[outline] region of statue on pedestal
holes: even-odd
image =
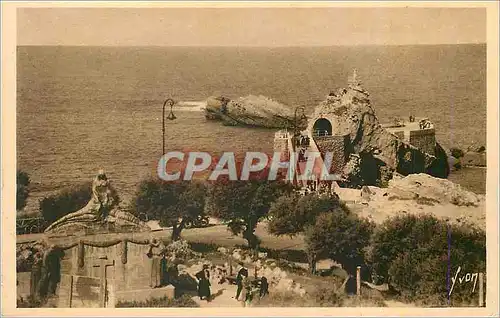
[[[119,209],[116,193],[102,168],[93,180],[92,185],[92,197],[86,206],[77,211],[64,216],[52,223],[45,231],[46,233],[61,232],[70,230],[89,229],[99,230],[100,229],[109,229],[109,225],[113,225],[115,228],[124,227],[131,227],[140,230],[150,230],[146,224],[130,213]]]

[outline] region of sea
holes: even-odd
[[[119,192],[131,196],[141,180],[155,174],[157,164],[162,154],[162,105],[166,98],[188,101],[203,100],[212,95],[224,95],[231,98],[249,95],[263,95],[292,107],[303,106],[310,112],[333,90],[346,86],[348,77],[355,68],[363,86],[370,94],[372,104],[380,121],[387,122],[396,117],[427,117],[435,124],[438,141],[444,146],[466,148],[472,145],[486,145],[486,45],[422,45],[414,46],[297,47],[283,48],[199,47],[99,47],[23,46],[17,47],[17,167],[31,174],[33,207],[37,204],[34,200],[54,191],[90,180],[100,168],[104,169]],[[188,150],[217,152],[272,151],[274,130],[224,126],[205,119],[202,112],[175,112],[177,119],[166,123],[166,150]]]

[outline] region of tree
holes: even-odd
[[[306,237],[312,235],[319,216],[326,213],[340,213],[347,211],[347,207],[342,203],[336,194],[322,194],[320,195],[313,193],[303,196],[295,193],[290,195],[280,197],[271,207],[269,214],[270,221],[268,227],[270,233],[276,235],[288,235],[293,236],[301,233],[305,233]],[[315,273],[316,263],[319,257],[324,256],[321,248],[315,249],[311,244],[311,248],[307,250],[310,272]],[[310,231],[306,231],[309,227]]]
[[[16,186],[17,184],[16,197],[16,210],[19,211],[23,209],[26,205],[27,199],[29,195],[29,188],[30,180],[29,176],[26,172],[19,170],[17,172],[17,179]]]
[[[271,204],[280,196],[287,193],[291,193],[293,189],[292,184],[279,181],[269,181],[265,179],[253,179],[246,181],[229,181],[225,180],[212,184],[209,192],[210,210],[213,216],[228,222],[228,227],[234,235],[242,234],[243,238],[248,241],[248,246],[253,249],[257,249],[260,241],[255,234],[255,230],[258,223],[267,216]]]
[[[341,264],[344,269],[349,273],[353,275],[356,271],[356,267],[365,263],[364,256],[364,249],[369,246],[370,238],[374,228],[374,224],[366,219],[360,217],[346,209],[338,209],[332,212],[319,214],[316,219],[314,226],[308,226],[305,231],[305,236],[306,246],[308,254],[329,258]]]
[[[375,230],[368,255],[370,264],[373,270],[379,278],[379,283],[385,282],[390,283],[392,287],[411,300],[417,300],[434,305],[447,305],[448,299],[447,280],[453,277],[459,266],[461,267],[460,277],[466,273],[475,273],[484,272],[486,268],[486,236],[484,231],[471,224],[451,224],[432,215],[406,215],[390,218]],[[462,286],[457,281],[450,299],[460,303],[470,301],[471,288]],[[448,246],[450,246],[450,255],[448,258]]]
[[[39,210],[43,217],[49,224],[62,217],[68,214],[79,210],[87,204],[91,198],[91,189],[92,185],[88,182],[64,189],[58,193],[42,199],[39,204]]]
[[[188,221],[193,221],[200,216],[204,216],[206,187],[202,182],[188,181],[167,182],[159,179],[149,179],[144,181],[139,185],[134,204],[134,209],[136,214],[145,213],[149,219],[154,219],[159,220],[161,226],[172,226],[172,240],[175,241],[179,240],[182,231]]]
[[[275,235],[288,235],[293,236],[304,231],[306,226],[315,224],[317,215],[326,212],[330,212],[339,209],[344,209],[345,207],[340,201],[337,195],[325,194],[320,195],[313,193],[301,196],[298,192],[278,198],[272,205],[269,214],[270,221],[268,226],[269,232]]]

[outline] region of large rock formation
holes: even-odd
[[[139,231],[149,231],[150,229],[146,224],[130,213],[122,210],[118,206],[118,202],[115,201],[114,190],[111,186],[110,182],[102,169],[94,179],[92,185],[92,197],[88,204],[80,210],[64,216],[52,223],[45,231],[47,233],[75,233],[83,230],[87,234],[112,231],[130,230]]]
[[[423,172],[439,177],[446,178],[449,172],[446,154],[439,144],[435,144],[434,153],[428,153],[404,141],[381,126],[369,99],[369,93],[364,89],[354,73],[347,88],[341,89],[331,93],[316,109],[308,125],[308,131],[322,131],[320,129],[332,130],[327,133],[335,136],[348,136],[348,141],[346,145],[346,153],[358,154],[361,159],[361,172],[373,175],[364,177],[373,181],[386,179],[385,174],[392,174],[391,170],[404,175]],[[359,161],[358,157],[352,159]]]
[[[390,181],[387,188],[365,187],[360,190],[341,188],[336,191],[341,199],[354,211],[359,215],[370,219],[379,224],[392,217],[403,214],[431,214],[439,218],[447,219],[452,222],[473,224],[484,229],[486,224],[486,203],[485,196],[473,193],[448,180],[434,177],[424,173],[414,174],[404,177],[396,177]]]
[[[250,95],[245,97],[241,97],[235,100],[231,100],[224,97],[208,97],[205,111],[205,115],[207,119],[222,121],[224,125],[235,126],[244,126],[274,128],[282,128],[293,127],[295,115],[294,110],[289,107],[278,102],[263,96],[258,96]],[[298,116],[297,121],[300,123],[305,123],[305,119]]]

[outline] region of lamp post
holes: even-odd
[[[165,108],[168,104],[170,107],[170,111],[167,117],[166,118],[169,120],[174,120],[177,118],[176,117],[173,113],[173,107],[175,103],[173,99],[169,98],[167,98],[164,103],[163,105],[162,120],[162,135],[163,139],[162,150],[163,150],[162,154],[163,156],[165,154]]]

